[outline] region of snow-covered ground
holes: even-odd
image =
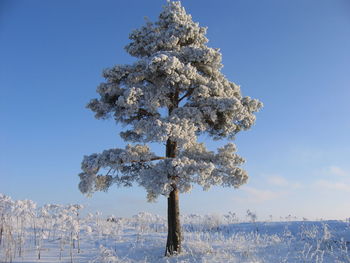
[[[349,222],[339,221],[298,221],[276,222],[254,222],[255,218],[251,216],[251,222],[241,222],[231,213],[222,216],[214,215],[210,216],[192,215],[182,216],[183,228],[183,251],[180,255],[169,258],[164,256],[166,237],[166,222],[165,218],[147,213],[140,213],[131,218],[104,217],[98,213],[93,215],[81,216],[82,207],[78,205],[63,206],[59,205],[47,205],[38,209],[33,201],[24,200],[14,201],[5,195],[0,195],[0,262],[77,262],[85,263],[94,262],[98,263],[127,262],[256,262],[278,263],[283,262],[324,262],[331,263],[350,262],[350,227]]]

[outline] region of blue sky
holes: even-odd
[[[243,94],[260,99],[265,107],[257,116],[257,123],[250,131],[241,133],[236,140],[239,152],[248,162],[244,166],[250,176],[249,183],[239,189],[215,188],[205,192],[198,188],[180,198],[182,213],[222,213],[233,211],[243,218],[247,209],[257,212],[258,218],[293,216],[311,218],[350,218],[350,165],[348,159],[350,155],[350,86],[350,3],[346,0],[235,0],[231,1],[183,0],[183,4],[195,21],[208,28],[209,46],[221,49],[224,65],[223,72],[228,78],[241,86]],[[122,48],[129,42],[128,35],[132,30],[143,25],[145,15],[154,21],[165,4],[164,0],[94,1],[81,0],[31,1],[11,1],[1,0],[0,8],[0,192],[18,199],[32,199],[40,204],[49,203],[84,203],[89,211],[99,210],[107,214],[129,216],[144,211],[166,215],[166,201],[163,197],[153,204],[146,203],[145,190],[138,188],[113,188],[107,193],[97,193],[91,198],[84,197],[78,190],[80,163],[84,155],[124,145],[118,135],[120,129],[111,121],[97,121],[85,106],[90,99],[96,97],[95,87],[102,81],[101,73],[104,68],[134,61]],[[212,149],[216,146],[214,142],[207,142]]]

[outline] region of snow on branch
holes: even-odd
[[[135,180],[135,176],[113,176],[109,173],[112,171],[115,172],[119,171],[124,172],[129,169],[129,174],[131,174],[130,168],[137,171],[148,166],[143,163],[165,159],[165,157],[160,157],[150,152],[149,147],[144,145],[127,145],[125,149],[117,148],[103,151],[101,154],[93,154],[88,156],[84,156],[81,166],[83,172],[79,174],[81,181],[79,185],[79,188],[82,193],[91,193],[97,190],[107,190],[112,183],[124,184],[126,186],[130,185]],[[99,170],[109,168],[107,175],[98,175]]]

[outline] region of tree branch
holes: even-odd
[[[128,162],[121,162],[121,164],[133,163],[138,162],[142,163],[152,161],[159,160],[170,159],[172,158],[166,157],[156,157],[152,158],[148,160],[142,160],[136,161],[138,160],[132,160]]]
[[[120,161],[120,164],[142,163],[153,161],[160,160],[171,159],[173,158],[165,157],[153,157],[155,158],[151,158],[148,160],[131,160],[127,162]],[[108,176],[111,171],[113,168],[112,166],[108,171],[105,176]],[[100,168],[102,167],[98,167],[97,172]],[[114,169],[114,173],[116,170],[117,169]]]
[[[145,78],[145,82],[146,81],[150,83],[155,86],[157,85],[152,81],[154,80],[150,80]]]
[[[186,94],[183,95],[178,101],[179,102],[180,102],[185,98],[189,96],[193,93],[194,89],[195,88],[193,88],[189,89],[186,93]]]

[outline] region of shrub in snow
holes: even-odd
[[[118,263],[125,262],[118,259],[118,257],[116,256],[114,251],[105,247],[101,245],[100,248],[100,252],[98,256],[89,262],[92,263]]]
[[[350,229],[347,222],[338,221],[316,222],[296,222],[290,221],[279,222],[229,223],[226,216],[187,215],[181,216],[184,223],[183,231],[187,234],[183,246],[183,253],[174,258],[163,258],[159,256],[166,233],[165,228],[159,228],[156,233],[154,225],[165,225],[165,219],[155,215],[143,212],[131,218],[117,218],[113,220],[108,220],[99,213],[79,217],[79,229],[74,225],[77,220],[75,209],[73,205],[46,205],[42,207],[36,207],[35,203],[27,200],[14,201],[10,198],[0,194],[0,209],[3,229],[2,242],[0,246],[0,262],[36,262],[40,252],[40,262],[74,262],[78,263],[93,262],[198,262],[261,262],[277,263],[282,262],[294,263],[298,262],[319,263],[350,262],[349,246],[350,242]],[[72,242],[72,234],[78,231],[81,242],[81,254],[74,248]],[[18,216],[24,214],[32,216],[26,216],[25,220],[21,221]],[[255,230],[259,226],[259,233]],[[22,250],[21,256],[18,254]]]
[[[247,217],[251,222],[255,223],[257,219],[257,217],[256,213],[251,211],[248,209],[247,212]]]

